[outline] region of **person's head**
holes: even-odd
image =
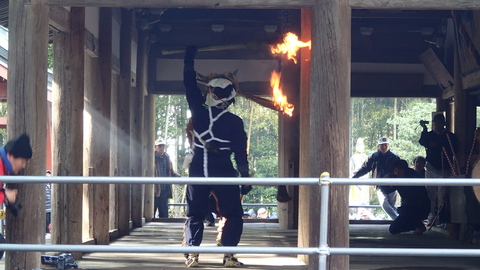
[[[437,132],[442,132],[445,128],[446,123],[444,115],[442,113],[438,113],[440,114],[436,114],[433,118],[433,122],[432,120],[433,126],[433,130]]]
[[[260,208],[257,212],[257,218],[264,219],[266,219],[268,216],[268,211],[264,208]]]
[[[159,139],[158,138],[155,142],[155,152],[156,150],[157,154],[162,155],[165,153],[166,148],[166,144],[163,140]]]
[[[52,172],[50,170],[46,170],[46,176],[52,176]]]
[[[383,154],[387,153],[389,149],[389,139],[386,137],[380,137],[378,141],[378,148],[381,152]]]
[[[232,81],[226,78],[219,77],[211,80],[207,83],[207,90],[205,98],[205,102],[208,106],[215,107],[222,109],[227,108],[230,104],[235,102],[236,91],[234,85]]]
[[[425,168],[426,162],[425,158],[421,156],[416,156],[413,161],[414,167],[416,171],[423,171]]]
[[[408,168],[408,162],[402,159],[399,159],[394,161],[393,166],[394,174],[398,177],[404,177],[406,172]]]
[[[21,172],[25,168],[28,161],[33,156],[31,145],[30,147],[30,142],[29,138],[27,134],[22,134],[7,142],[4,148],[7,155],[7,158],[11,165],[13,174],[17,174]]]

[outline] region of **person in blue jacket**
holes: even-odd
[[[193,126],[194,148],[194,155],[189,167],[189,177],[249,177],[249,170],[247,158],[247,138],[242,119],[227,109],[234,101],[236,91],[234,82],[225,76],[214,77],[207,84],[207,93],[203,95],[197,84],[194,62],[197,48],[190,45],[186,50],[184,62],[184,84],[186,91],[186,97],[191,113],[191,118]],[[188,184],[187,189],[187,220],[185,224],[185,245],[190,246],[199,246],[202,242],[204,227],[203,222],[209,211],[209,196],[210,192],[216,198],[219,215],[224,219],[224,223],[219,244],[225,246],[238,246],[243,230],[243,211],[240,199],[241,190],[239,185],[202,185]],[[233,254],[225,254],[223,261],[224,267],[238,267],[242,265]],[[186,267],[198,267],[198,254],[187,254],[186,259]],[[231,160],[232,153],[236,164],[236,169]]]

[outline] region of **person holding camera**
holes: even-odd
[[[426,169],[425,178],[446,178],[456,174],[455,171],[459,168],[455,168],[456,160],[456,156],[455,154],[458,148],[458,141],[457,136],[445,128],[446,123],[444,114],[440,113],[433,116],[432,129],[430,132],[425,124],[429,123],[425,121],[420,121],[420,124],[423,128],[419,142],[426,150]],[[445,195],[445,187],[427,186],[427,189],[431,204],[431,210],[428,218],[429,224],[431,223],[443,204]],[[447,222],[447,218],[445,214],[439,216],[438,224]]]

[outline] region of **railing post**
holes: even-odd
[[[320,214],[319,251],[319,270],[327,270],[327,257],[329,254],[329,250],[327,242],[328,234],[328,219],[329,197],[329,190],[331,181],[330,180],[330,174],[327,172],[323,172],[320,177],[321,192],[320,205]]]

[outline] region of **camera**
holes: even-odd
[[[74,260],[73,256],[69,253],[63,253],[58,256],[41,255],[41,263],[44,265],[52,265],[58,267],[55,269],[65,269],[72,268],[77,269],[78,267],[77,263],[74,262]]]
[[[422,126],[430,123],[428,122],[430,121],[420,120],[420,121],[420,125],[422,125]]]

